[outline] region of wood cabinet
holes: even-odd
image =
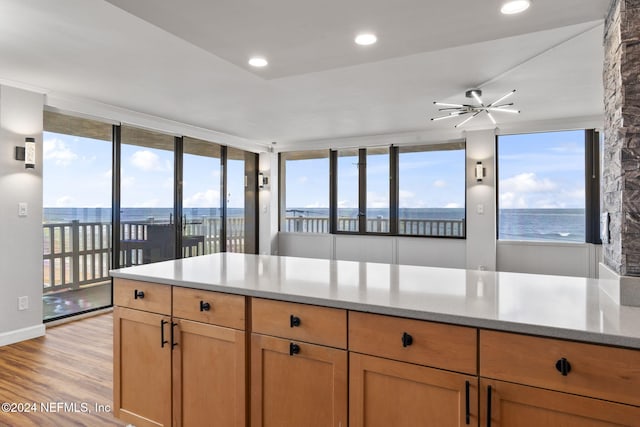
[[[482,378],[480,382],[481,397],[480,402],[481,412],[480,416],[481,426],[494,427],[530,427],[551,426],[574,427],[602,427],[623,426],[636,427],[640,425],[640,408],[628,405],[533,387]]]
[[[349,312],[349,339],[350,361],[349,369],[350,427],[382,427],[391,425],[401,427],[425,426],[442,427],[451,426],[478,425],[477,333],[476,329],[401,318],[354,312]],[[465,373],[452,372],[457,370]]]
[[[351,352],[349,368],[350,374],[350,426],[385,427],[389,426],[408,427],[419,426],[448,427],[457,427],[467,425],[478,426],[478,382],[477,377],[376,357]]]
[[[346,310],[322,308],[321,312],[314,310],[321,308],[291,303],[280,303],[273,305],[274,301],[254,299],[252,305],[251,368],[251,423],[252,427],[289,426],[346,427],[348,394],[347,383],[347,352],[345,348],[334,348],[323,344],[328,341],[346,344]]]
[[[244,311],[244,297],[190,289],[173,287],[173,308],[174,346],[172,370],[173,374],[173,414],[174,426],[191,427],[205,426],[246,427],[246,335],[244,331],[245,318]]]
[[[114,307],[114,415],[139,427],[150,426],[223,426],[246,427],[246,346],[244,297],[183,288],[117,279],[114,284],[115,302],[122,305]],[[163,311],[156,314],[153,310]]]
[[[170,316],[120,307],[114,307],[114,416],[139,427],[154,426],[171,426],[171,346],[168,340]]]
[[[634,350],[493,331],[480,330],[481,417],[482,426],[536,426],[541,425],[584,426],[640,426],[640,352]]]

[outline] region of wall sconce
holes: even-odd
[[[483,166],[481,161],[477,161],[475,168],[475,177],[477,181],[478,182],[482,182],[484,177],[486,176],[485,172],[485,168]]]
[[[24,147],[16,146],[15,149],[15,159],[21,161],[25,161],[25,168],[30,169],[35,168],[36,158],[36,153],[35,138],[31,137],[26,137]]]
[[[259,188],[263,188],[268,185],[268,176],[266,176],[263,172],[259,172],[258,175],[258,184]]]

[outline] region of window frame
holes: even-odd
[[[417,234],[399,234],[399,156],[402,148],[417,148],[427,146],[447,146],[451,144],[459,144],[465,153],[464,176],[464,182],[467,182],[466,151],[466,141],[462,139],[457,141],[452,141],[435,144],[405,145],[400,146],[396,145],[363,147],[354,148],[348,147],[337,149],[326,149],[329,154],[329,228],[327,233],[303,233],[306,234],[396,236],[394,237],[423,238],[466,239],[467,225],[467,218],[466,187],[465,185],[464,210],[464,232],[462,236],[431,235]],[[387,232],[367,232],[367,160],[368,150],[375,150],[381,148],[388,149],[389,163],[389,224]],[[340,150],[358,150],[358,231],[352,231],[338,230],[338,159]],[[278,231],[284,233],[296,233],[293,231],[285,231],[286,211],[286,162],[288,153],[305,153],[305,151],[278,152],[279,181],[278,186],[279,195],[278,200]],[[326,150],[310,150],[317,153]],[[435,147],[433,151],[440,151]]]
[[[600,228],[600,132],[596,129],[563,129],[557,130],[503,134],[495,136],[495,178],[496,242],[541,242],[539,241],[500,239],[500,197],[499,148],[499,140],[500,136],[527,135],[560,132],[566,132],[584,130],[584,160],[585,220],[584,227],[585,239],[581,242],[577,242],[554,240],[543,241],[543,243],[556,244],[568,244],[572,245],[589,244],[601,245]]]

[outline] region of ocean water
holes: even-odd
[[[585,209],[501,209],[498,214],[498,237],[502,240],[550,241],[585,242]],[[82,222],[109,222],[111,218],[111,208],[44,208],[44,221],[51,223],[78,220]],[[400,219],[450,219],[461,220],[465,218],[465,209],[429,208],[401,208]],[[169,208],[122,208],[121,213],[122,221],[144,221],[152,218],[157,222],[172,222],[173,209]],[[287,210],[287,216],[328,218],[329,210],[325,208],[294,208]],[[184,214],[188,218],[200,218],[220,215],[220,208],[184,208]],[[367,209],[367,217],[387,219],[390,213],[385,209]],[[339,218],[357,218],[358,209],[339,209]],[[238,208],[229,208],[229,217],[242,217],[245,210]]]

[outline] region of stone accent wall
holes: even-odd
[[[640,0],[614,0],[605,23],[604,48],[605,53],[603,78],[605,98],[605,146],[603,156],[602,198],[603,212],[608,212],[610,216],[610,231],[611,239],[609,243],[603,242],[603,255],[605,264],[620,275],[640,276]]]

